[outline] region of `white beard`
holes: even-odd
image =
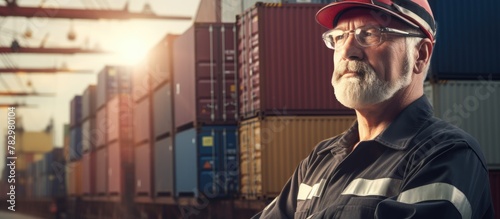
[[[406,87],[412,82],[411,73],[409,70],[409,57],[406,57],[405,63],[403,65],[403,74],[395,81],[384,81],[378,78],[373,68],[364,62],[356,61],[341,61],[336,65],[332,79],[332,83],[337,100],[342,104],[348,108],[357,109],[367,106],[383,102],[394,96],[395,93],[401,89]],[[359,75],[352,77],[340,77],[347,71],[351,72],[355,72]]]

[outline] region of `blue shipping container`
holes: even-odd
[[[77,127],[73,127],[70,131],[70,140],[69,157],[70,161],[75,161],[81,159],[82,155],[82,130],[81,126],[75,126]]]
[[[440,79],[476,79],[487,78],[500,79],[500,72],[498,69],[498,59],[496,54],[500,48],[500,41],[497,39],[500,34],[500,1],[496,0],[473,1],[461,0],[447,1],[429,0],[434,15],[437,22],[437,33],[436,42],[431,63],[431,75]]]
[[[125,66],[105,66],[98,75],[97,86],[96,100],[97,108],[98,109],[105,105],[105,103],[114,97],[118,94],[131,94],[131,67]]]
[[[79,125],[80,122],[82,118],[82,96],[74,96],[70,103],[70,127],[72,127],[78,125]]]
[[[210,198],[230,197],[238,193],[238,167],[237,126],[205,126],[205,127],[189,129],[178,133],[175,138],[175,168],[176,196],[197,196],[201,193]]]

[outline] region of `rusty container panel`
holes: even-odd
[[[107,190],[109,195],[117,195],[121,193],[122,191],[121,177],[122,177],[121,165],[120,146],[119,142],[116,142],[109,144],[107,148],[108,150],[108,163],[109,161],[107,180],[108,184],[107,186],[108,190]]]
[[[96,176],[95,178],[96,192],[98,196],[102,196],[106,195],[107,188],[108,170],[108,150],[105,146],[104,148],[100,148],[95,152],[96,154]]]
[[[134,144],[138,144],[144,142],[149,142],[150,138],[150,100],[151,99],[148,98],[144,99],[139,102],[134,103],[133,115],[134,125],[133,124],[134,130],[134,134],[133,132],[134,140]],[[162,113],[166,111],[166,109],[162,109]]]
[[[131,145],[129,141],[120,140],[109,143],[106,149],[108,154],[107,189],[107,193],[110,198],[114,198],[115,197],[120,198],[124,197],[124,192],[130,192],[130,195],[133,195],[134,187],[133,188],[135,178],[133,162],[133,151]]]
[[[174,163],[173,156],[174,158],[173,145],[173,137],[168,137],[162,139],[155,142],[154,149],[154,173],[155,181],[154,185],[155,193],[156,197],[161,197],[172,196],[174,191]]]
[[[73,127],[79,125],[82,118],[82,96],[78,95],[76,96],[74,96],[72,100],[70,102],[70,127]]]
[[[97,140],[99,136],[99,131],[96,127],[96,119],[94,118],[90,118],[88,119],[83,121],[82,126],[82,150],[84,153],[87,152],[94,150],[96,147]]]
[[[95,185],[96,177],[96,152],[87,152],[89,153],[84,153],[82,160],[82,191],[83,195],[87,196],[91,196],[95,194],[95,189],[96,183]]]
[[[282,116],[287,115],[354,115],[353,111],[340,104],[336,99],[330,82],[333,69],[332,56],[333,52],[326,47],[321,39],[321,35],[326,30],[316,23],[314,19],[316,13],[324,4],[282,4],[278,6],[270,4],[257,4],[252,8],[247,10],[237,19],[238,31],[239,105],[240,113],[243,118],[250,118],[256,115],[277,115]]]
[[[173,34],[167,34],[158,44],[153,47],[153,49],[149,52],[148,57],[149,62],[148,65],[150,71],[151,87],[155,89],[164,83],[168,81],[172,82],[173,68],[173,46],[174,42],[178,36]]]
[[[489,172],[489,176],[491,191],[492,199],[494,207],[494,211],[497,216],[497,219],[500,212],[500,170],[490,170]]]
[[[82,120],[85,120],[95,116],[96,112],[96,86],[94,85],[89,85],[84,91],[82,97]]]
[[[95,124],[96,122],[96,130],[95,137],[96,147],[101,147],[105,146],[107,142],[106,137],[107,139],[107,126],[108,122],[107,113],[107,109],[108,108],[104,107],[98,110],[97,109],[96,119]]]
[[[166,83],[160,87],[154,92],[153,97],[153,111],[154,135],[155,139],[160,137],[170,132],[170,136],[172,135],[173,123],[173,115],[172,117],[173,112],[172,101],[173,101],[172,96],[171,83]]]
[[[151,147],[149,142],[140,145],[140,146],[135,147],[134,157],[135,156],[134,162],[135,166],[135,188],[136,196],[142,196],[142,197],[151,195],[151,174],[152,170],[151,165]]]
[[[122,140],[132,140],[132,126],[133,106],[133,102],[130,95],[126,94],[120,94],[111,99],[106,105],[107,110],[106,139],[107,143],[109,143],[119,139]]]
[[[187,128],[193,125],[201,124],[208,125],[236,124],[236,112],[237,96],[236,94],[235,25],[228,23],[196,23],[184,33],[178,37],[174,44],[174,90],[174,102],[175,128],[183,127]]]
[[[306,157],[320,141],[337,135],[345,131],[352,125],[355,120],[355,116],[270,116],[268,117],[259,117],[252,119],[243,121],[239,127],[240,159],[240,169],[241,195],[247,199],[268,198],[278,195],[300,161]]]
[[[110,100],[119,94],[131,94],[131,67],[127,66],[106,66],[99,72],[97,82],[96,104],[97,109],[102,107]]]
[[[134,101],[138,101],[148,95],[150,91],[150,72],[148,67],[146,61],[144,61],[134,66],[132,72],[132,92],[131,94]]]
[[[83,191],[82,184],[82,161],[80,160],[73,162],[70,163],[69,168],[67,171],[67,175],[69,173],[70,175],[71,185],[74,192],[73,196],[74,195],[77,196],[81,196]]]

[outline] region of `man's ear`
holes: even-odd
[[[430,64],[430,60],[432,53],[434,44],[427,38],[425,38],[421,40],[421,41],[417,46],[416,50],[417,54],[416,61],[413,69],[413,73],[419,74],[423,72],[426,66]]]

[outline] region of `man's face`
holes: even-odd
[[[334,64],[335,68],[332,78],[332,84],[334,88],[337,99],[344,105],[350,108],[359,109],[385,101],[394,96],[394,94],[411,83],[412,77],[412,68],[414,61],[412,57],[407,51],[404,37],[395,37],[387,35],[385,41],[379,45],[368,47],[361,47],[356,40],[354,35],[350,34],[341,48],[335,50],[334,55]],[[335,29],[350,30],[369,25],[380,27],[391,27],[400,29],[405,27],[397,21],[393,21],[386,24],[380,24],[368,9],[354,9],[346,12],[341,16]]]

